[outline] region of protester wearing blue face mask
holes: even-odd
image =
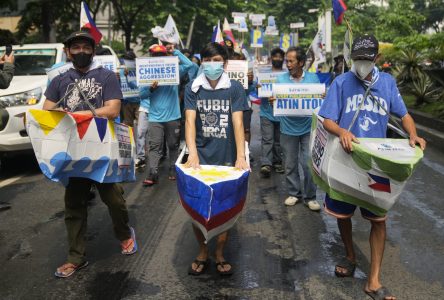
[[[185,106],[186,122],[185,129],[186,141],[189,151],[189,155],[185,167],[200,168],[200,164],[207,165],[218,165],[233,166],[245,170],[249,169],[245,157],[245,152],[243,120],[243,111],[248,109],[247,99],[243,87],[238,81],[229,79],[228,75],[223,70],[228,57],[225,47],[216,43],[210,43],[201,51],[202,63],[202,73],[192,82],[185,87]],[[192,225],[200,247],[199,255],[189,268],[189,275],[200,275],[205,271],[209,263],[208,259],[209,255],[208,248],[202,233],[197,227]],[[217,270],[222,275],[231,275],[233,271],[232,265],[225,260],[223,254],[224,248],[228,235],[225,231],[217,237],[217,243],[215,255]]]

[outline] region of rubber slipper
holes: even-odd
[[[131,255],[137,252],[138,248],[137,242],[136,239],[135,231],[133,227],[130,227],[131,234],[131,238],[133,242],[133,246],[132,250],[128,252],[124,251],[124,250],[128,249],[122,247],[122,249],[121,253],[124,255]]]
[[[343,258],[335,267],[335,275],[338,277],[352,277],[354,274],[356,267],[356,263],[354,262],[352,262],[346,258]],[[341,268],[347,270],[344,272],[340,272],[336,269],[338,268]]]
[[[221,262],[216,263],[216,269],[218,273],[222,276],[228,276],[233,274],[233,267],[229,262],[225,261],[221,261]],[[231,266],[230,270],[226,271],[222,271],[217,267],[221,266],[223,270],[224,268],[225,270],[224,266],[227,265]]]
[[[370,296],[372,299],[377,300],[384,300],[389,297],[396,298],[386,287],[382,286],[380,288],[374,291],[370,291],[364,290],[366,294]]]
[[[192,264],[189,268],[188,273],[189,275],[198,276],[204,273],[206,270],[209,263],[209,260],[203,261],[197,259],[192,262],[197,265],[196,270],[192,268]],[[195,271],[200,268],[202,265],[201,271]]]
[[[71,268],[73,270],[70,272],[66,273],[62,272],[64,271],[60,272],[57,270],[56,271],[54,274],[56,277],[61,278],[65,278],[69,277],[75,273],[77,271],[89,265],[88,261],[84,261],[84,262],[78,265],[75,265],[71,263],[67,263],[61,266],[62,267],[66,266],[67,267],[63,269]]]

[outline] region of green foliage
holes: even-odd
[[[8,30],[0,29],[0,46],[4,46],[10,44],[17,44],[17,41],[12,32]]]
[[[400,58],[399,62],[400,66],[400,71],[397,77],[397,79],[400,84],[405,86],[417,80],[422,73],[422,68],[420,64],[423,59],[423,55],[415,50],[400,50]]]
[[[439,95],[439,90],[435,86],[431,79],[424,73],[419,73],[418,77],[413,81],[410,87],[410,93],[415,96],[416,100],[415,106],[419,106],[427,102],[433,102],[438,99]]]

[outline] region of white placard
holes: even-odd
[[[290,27],[291,29],[295,29],[304,28],[305,26],[304,22],[299,22],[295,23],[290,23]]]
[[[131,82],[137,85],[136,71],[135,67],[133,68],[128,68],[127,66],[127,75],[125,75],[125,68],[119,68],[120,81],[121,89],[123,96],[124,99],[129,98],[134,98],[139,97],[139,92],[138,88],[131,88],[127,82]]]
[[[325,85],[316,83],[305,83],[283,84],[275,83],[272,88],[273,90],[273,95],[276,99],[273,105],[273,110],[274,116],[311,116],[314,110],[315,110],[321,106],[324,100],[322,97],[325,92]]]
[[[258,84],[262,86],[258,89],[258,96],[261,97],[271,97],[272,95],[272,87],[273,83],[276,83],[276,80],[278,76],[285,73],[286,72],[262,72],[257,74]]]
[[[118,72],[117,68],[117,64],[115,56],[111,55],[97,55],[99,56],[94,56],[93,61],[98,63],[99,64],[104,68],[117,73]]]
[[[278,31],[276,27],[273,27],[267,26],[265,31],[265,35],[274,36],[280,35],[279,34],[279,29]]]
[[[327,140],[328,134],[324,128],[322,122],[317,122],[316,134],[313,142],[312,153],[312,163],[313,169],[320,177],[321,173],[321,170],[323,162],[326,156],[327,149],[326,145],[327,145],[328,138]]]
[[[131,142],[130,131],[127,125],[118,123],[114,123],[115,134],[118,142],[118,147],[119,151],[118,156],[118,164],[119,168],[125,167],[129,167],[131,164],[132,156],[131,158],[132,153]]]
[[[69,62],[50,69],[50,70],[47,71],[48,80],[51,81],[57,76],[64,73],[74,66],[71,64],[73,63]]]
[[[140,86],[150,86],[154,81],[158,81],[158,85],[178,85],[180,81],[179,78],[179,65],[177,56],[165,56],[163,57],[146,57],[136,58],[136,64],[137,84],[140,88]]]
[[[247,18],[248,14],[246,13],[236,12],[232,12],[232,16],[233,18],[240,17]]]
[[[244,89],[248,89],[248,79],[247,75],[248,71],[248,62],[244,60],[228,60],[227,66],[225,71],[226,71],[230,79],[238,80],[242,85],[243,85]]]

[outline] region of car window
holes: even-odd
[[[46,70],[50,68],[55,64],[57,51],[56,49],[14,49],[15,63],[15,76],[26,75],[46,75]]]

